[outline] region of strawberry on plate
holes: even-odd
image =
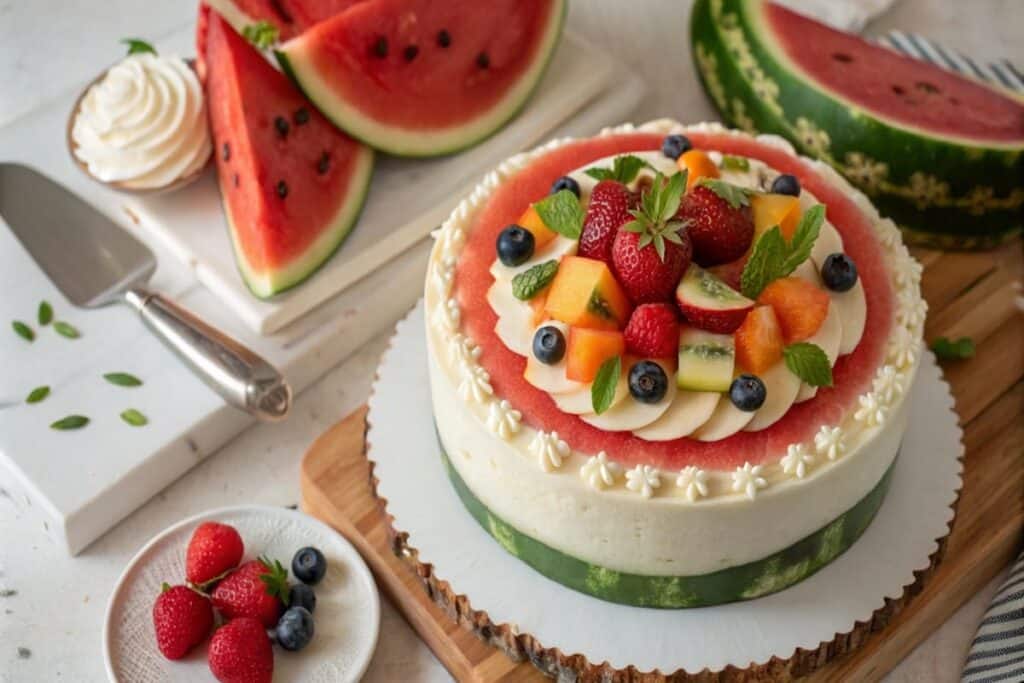
[[[579,256],[601,260],[610,264],[612,247],[618,229],[633,218],[630,212],[635,202],[635,197],[624,184],[615,180],[605,179],[597,183],[591,194],[579,241],[577,252]]]
[[[684,221],[674,220],[686,183],[686,173],[677,173],[667,180],[659,173],[650,189],[642,195],[639,208],[632,210],[633,219],[621,227],[617,233],[612,248],[612,264],[616,277],[634,304],[669,302],[680,279],[690,263],[691,247]]]
[[[165,583],[153,606],[152,616],[159,651],[169,660],[181,659],[197,645],[205,640],[213,626],[213,610],[209,598],[182,584],[172,587]]]
[[[645,358],[676,358],[679,349],[680,327],[676,310],[672,305],[664,303],[649,303],[640,305],[634,310],[624,331],[624,337],[627,351],[634,355]]]
[[[728,263],[737,260],[747,252],[753,240],[754,226],[749,197],[742,189],[719,180],[705,179],[690,190],[682,201],[677,217],[688,221],[688,231],[692,245],[693,261],[705,267]]]
[[[240,535],[234,527],[216,522],[204,522],[196,528],[189,542],[186,553],[186,579],[193,584],[202,585],[207,583],[236,567],[241,560],[244,550],[244,545]]]
[[[275,625],[282,611],[289,592],[286,569],[276,559],[272,562],[265,557],[245,563],[227,576],[217,585],[212,594],[213,605],[227,620],[245,616],[258,619],[265,627],[270,628]]]
[[[208,665],[215,678],[222,683],[271,683],[274,667],[272,646],[263,624],[257,619],[249,617],[240,617],[230,621],[215,632],[211,641],[208,654]]]

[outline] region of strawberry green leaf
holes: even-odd
[[[750,204],[750,190],[732,184],[716,178],[703,177],[698,182],[699,185],[709,188],[713,192],[728,203],[732,209],[736,209]]]
[[[783,357],[787,368],[804,382],[814,387],[831,386],[833,382],[832,371],[827,355],[820,347],[812,343],[800,342],[787,346],[783,351]]]
[[[591,388],[592,407],[596,414],[601,414],[609,408],[614,398],[616,389],[621,373],[621,359],[618,355],[604,362],[599,369]]]
[[[665,240],[678,244],[683,243],[678,233],[687,223],[675,219],[686,185],[686,171],[672,175],[668,180],[661,173],[657,173],[652,186],[641,195],[641,207],[630,212],[635,219],[623,226],[624,230],[640,235],[636,248],[641,249],[653,244],[660,259],[664,261],[666,254]]]
[[[260,556],[259,561],[267,572],[260,574],[259,579],[265,584],[265,590],[267,594],[278,598],[286,607],[288,604],[289,596],[288,573],[278,560],[270,560],[264,556]]]
[[[535,203],[534,208],[546,226],[561,235],[570,239],[579,239],[581,232],[585,215],[577,197],[570,190],[562,190]]]
[[[558,270],[559,264],[557,260],[551,260],[534,266],[514,276],[512,282],[513,295],[518,299],[525,301],[533,298],[553,280]]]
[[[953,340],[943,336],[935,339],[932,343],[930,347],[939,360],[959,360],[968,359],[974,357],[976,350],[974,341],[969,337],[963,337]]]
[[[585,170],[585,174],[599,181],[608,179],[627,184],[635,180],[641,169],[652,167],[647,161],[633,155],[620,155],[614,159],[612,168],[593,167]]]

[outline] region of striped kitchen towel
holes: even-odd
[[[876,39],[880,44],[912,57],[935,64],[936,66],[987,82],[995,84],[1016,92],[1024,93],[1024,74],[1006,58],[995,62],[984,63],[934,42],[920,35],[895,30]]]
[[[1024,681],[1024,553],[1022,553],[1012,567],[1008,576],[993,599],[980,625],[967,657],[961,679],[962,683],[994,683],[998,682],[1017,683]]]

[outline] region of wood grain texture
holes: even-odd
[[[965,467],[955,527],[936,553],[929,569],[921,573],[900,599],[890,601],[869,620],[813,650],[799,650],[790,660],[776,659],[748,669],[729,668],[721,672],[640,672],[631,668],[621,671],[568,654],[493,622],[419,560],[404,533],[393,529],[376,494],[371,462],[365,456],[366,408],[356,411],[318,439],[305,455],[301,475],[303,509],[337,528],[357,546],[372,568],[380,585],[455,678],[461,681],[532,681],[557,674],[583,681],[689,681],[712,682],[768,680],[879,680],[999,571],[1020,548],[1024,519],[1024,320],[1019,304],[1024,263],[1019,242],[985,254],[956,254],[917,250],[914,255],[926,265],[922,287],[930,308],[925,338],[971,336],[977,344],[976,358],[943,364],[964,429]]]

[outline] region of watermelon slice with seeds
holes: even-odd
[[[378,149],[401,156],[431,156],[453,152],[479,142],[500,128],[520,110],[540,79],[560,37],[566,5],[565,0],[451,0],[441,3],[428,0],[368,0],[352,7],[282,45],[276,53],[282,67],[327,117],[353,136]]]
[[[277,70],[218,14],[203,6],[198,30],[209,109],[221,195],[239,269],[250,290],[260,298],[270,297],[303,281],[328,260],[352,229],[363,203],[373,167],[373,151],[338,130]]]

